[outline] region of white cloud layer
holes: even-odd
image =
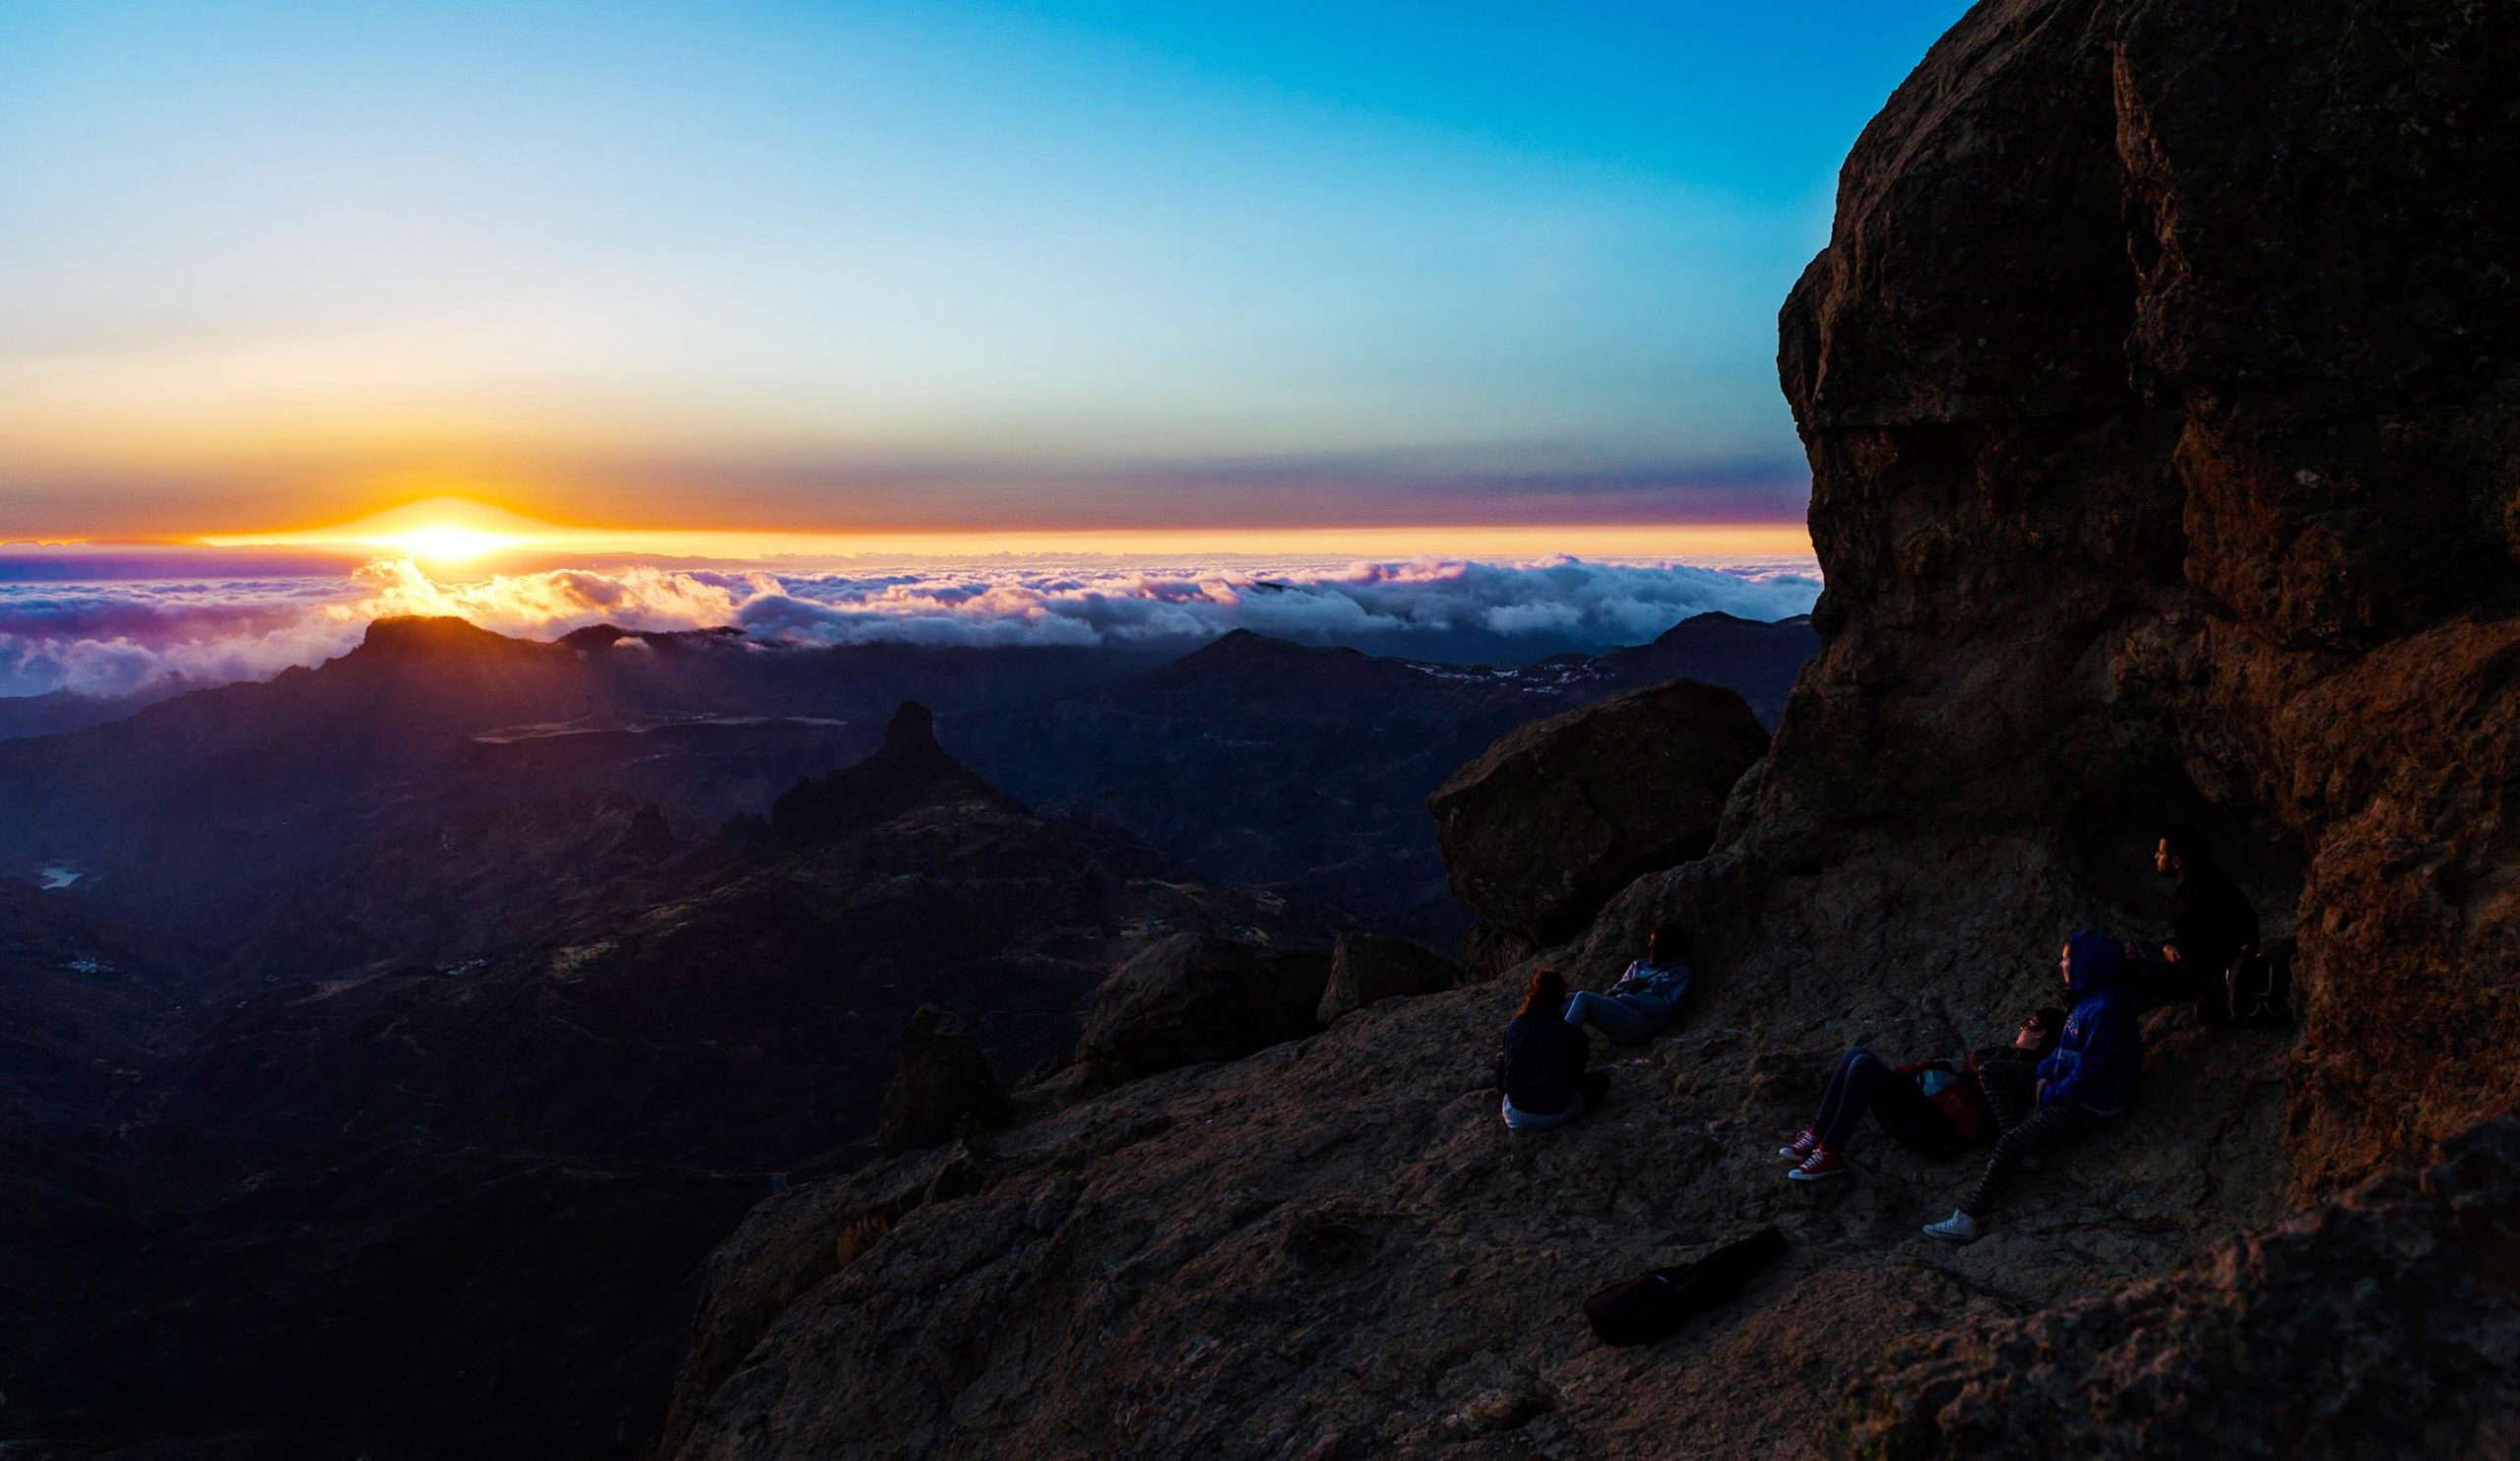
[[[1821,586],[1808,559],[1699,565],[1670,562],[1609,563],[1561,558],[1513,563],[1427,559],[1405,562],[1263,560],[1127,567],[1103,560],[1004,559],[860,573],[655,568],[570,569],[442,585],[406,560],[377,559],[350,576],[29,584],[0,582],[0,696],[66,690],[97,695],[126,695],[171,679],[207,684],[261,678],[346,653],[375,618],[396,614],[453,614],[504,634],[549,639],[598,622],[646,631],[735,625],[761,643],[823,646],[882,642],[963,646],[1088,646],[1112,642],[1202,641],[1236,629],[1427,659],[1518,661],[1570,650],[1598,651],[1647,641],[1685,617],[1712,609],[1766,620],[1808,611]]]

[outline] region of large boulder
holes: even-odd
[[[1834,233],[1782,309],[1780,374],[1813,467],[1810,526],[1829,589],[1813,617],[1825,646],[1797,685],[1742,842],[1772,891],[1779,873],[1820,872],[1827,886],[1739,899],[1709,946],[1766,963],[1818,936],[1843,941],[1856,980],[1907,980],[1939,969],[1953,987],[2011,988],[2037,968],[2026,952],[2083,921],[2159,929],[2167,909],[2144,857],[2166,820],[2198,824],[2256,897],[2271,934],[2299,925],[2308,1033],[2289,1072],[2303,1195],[2334,1190],[2520,1101],[2520,1002],[2509,995],[2520,931],[2509,789],[2520,770],[2520,522],[2511,487],[2520,445],[2520,36],[2504,8],[2432,0],[2374,7],[2338,0],[1993,0],[1952,29],[1865,131],[1843,167]]]
[[[1330,960],[1319,951],[1279,949],[1206,934],[1181,932],[1143,951],[1111,976],[1095,993],[1078,1049],[1079,1061],[1114,1075],[1137,1076],[1195,1062],[1229,1059],[1314,1032],[1316,1008],[1330,971]]]
[[[1457,772],[1428,798],[1454,891],[1481,920],[1526,938],[1551,942],[1579,928],[1605,901],[1638,875],[1705,853],[1714,836],[1731,787],[1767,749],[1769,737],[1738,693],[1687,680],[1672,680],[1517,729]]]
[[[1340,934],[1333,948],[1330,978],[1315,1013],[1319,1023],[1326,1026],[1344,1015],[1389,997],[1425,995],[1449,988],[1462,980],[1462,966],[1412,940],[1358,932]]]
[[[996,1074],[976,1039],[952,1014],[930,1005],[916,1009],[903,1031],[898,1071],[884,1094],[876,1138],[884,1151],[894,1153],[942,1144],[972,1123],[995,1120],[1005,1104]]]

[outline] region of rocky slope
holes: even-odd
[[[712,1259],[707,1301],[678,1388],[666,1452],[692,1458],[838,1455],[1224,1456],[1811,1454],[1825,1410],[1886,1356],[1969,1318],[2008,1319],[2169,1265],[2198,1239],[2230,1235],[2278,1211],[2281,1083],[2245,1073],[2275,1058],[2281,1035],[2208,1038],[2166,1021],[2149,1105],[2087,1170],[2046,1174],[1995,1237],[1958,1253],[1916,1236],[1919,1220],[1945,1211],[1972,1169],[1870,1144],[1854,1178],[1819,1186],[1784,1182],[1772,1149],[1805,1119],[1834,1050],[1855,1040],[1924,1052],[1982,1036],[1989,1014],[1876,994],[1853,1009],[1752,1031],[1701,1025],[1613,1063],[1611,1108],[1541,1142],[1504,1131],[1485,1068],[1515,992],[1489,985],[1374,1006],[1317,1036],[1231,1063],[1189,1067],[1063,1108],[1042,1088],[1011,1129],[774,1197]],[[1795,1249],[1741,1301],[1648,1350],[1605,1350],[1584,1329],[1582,1296],[1647,1266],[1679,1261],[1769,1222],[1783,1226]],[[837,1267],[840,1234],[870,1215],[892,1220],[886,1237]]]
[[[1481,1077],[1514,991],[1493,983],[1380,1006],[1242,1061],[1177,1070],[1081,1102],[1054,1086],[1017,1094],[1022,1120],[990,1139],[897,1161],[765,1203],[719,1254],[666,1436],[673,1455],[2019,1454],[2504,1455],[2515,1433],[2508,1127],[2477,1124],[2513,1107],[2515,892],[2513,665],[2520,665],[2510,464],[2520,458],[2520,32],[2489,6],[1988,0],[1933,48],[1849,157],[1832,239],[1784,307],[1779,367],[1814,467],[1813,533],[1830,588],[1813,619],[1824,640],[1710,858],[1637,880],[1556,957],[1598,985],[1665,920],[1692,927],[1703,971],[1683,1032],[1615,1066],[1611,1109],[1537,1139],[1503,1132]],[[1917,1236],[1966,1176],[1874,1144],[1847,1181],[1790,1186],[1767,1152],[1798,1123],[1837,1046],[1947,1052],[2052,995],[2052,948],[2076,924],[2159,930],[2168,908],[2146,855],[2168,820],[2202,826],[2277,931],[2302,936],[2303,1031],[2213,1032],[2153,1015],[2142,1104],[2121,1126],[2032,1175],[1979,1245],[1947,1250]],[[1732,1307],[1637,1352],[1592,1344],[1575,1307],[1590,1288],[1777,1221],[1796,1246]],[[844,1253],[835,1236],[874,1216],[887,1236]]]

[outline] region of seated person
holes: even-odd
[[[1947,1219],[1923,1227],[1924,1234],[1952,1242],[1974,1242],[1999,1186],[2026,1159],[2107,1126],[2132,1103],[2142,1060],[2142,1039],[2132,1003],[2116,985],[2123,954],[2119,941],[2093,930],[2082,930],[2065,944],[2059,966],[2067,991],[2077,997],[2055,1048],[2037,1067],[2036,1109],[2026,1119],[2000,1136],[1977,1187]]]
[[[2225,974],[2238,957],[2259,942],[2259,927],[2251,906],[2219,864],[2209,843],[2192,827],[2173,826],[2158,839],[2153,854],[2156,870],[2174,881],[2176,892],[2171,939],[2162,943],[2128,941],[2121,984],[2139,1011],[2168,1003],[2201,1002],[2206,1019],[2217,1020],[2224,1015]]]
[[[1619,1044],[1644,1045],[1671,1023],[1693,978],[1693,969],[1686,957],[1685,935],[1678,927],[1666,925],[1650,933],[1645,957],[1632,962],[1606,994],[1579,990],[1567,1001],[1562,1015],[1566,1024],[1579,1030],[1589,1023]]]
[[[1893,1069],[1865,1048],[1845,1051],[1812,1123],[1778,1154],[1797,1164],[1786,1175],[1795,1180],[1815,1180],[1843,1174],[1845,1146],[1867,1110],[1894,1139],[1937,1158],[1951,1156],[1988,1139],[2024,1119],[2031,1103],[2033,1063],[2053,1048],[2065,1020],[2062,1010],[2041,1009],[2021,1026],[2010,1046],[1974,1050],[1960,1069],[1940,1060],[1913,1062]]]
[[[1553,968],[1543,968],[1532,976],[1524,1002],[1506,1029],[1497,1059],[1497,1083],[1503,1091],[1502,1117],[1515,1130],[1540,1129],[1564,1124],[1601,1104],[1606,1093],[1606,1073],[1586,1071],[1591,1047],[1582,1033],[1566,1024],[1557,1013],[1567,994],[1563,979]]]

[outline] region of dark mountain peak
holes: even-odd
[[[633,646],[662,650],[708,647],[743,637],[744,632],[740,627],[729,625],[681,630],[635,630],[605,622],[575,630],[558,640],[559,645],[584,652],[606,650],[628,640]]]
[[[964,804],[1021,813],[1023,804],[952,757],[935,738],[932,715],[922,703],[904,701],[888,724],[885,744],[869,758],[817,779],[801,780],[773,803],[772,826],[781,838],[793,842],[824,842],[884,821],[915,808]]]
[[[1708,610],[1684,618],[1658,637],[1655,643],[1687,640],[1710,631],[1741,627],[1763,627],[1763,621],[1750,620],[1719,610]]]
[[[1371,658],[1358,651],[1342,647],[1313,646],[1246,629],[1235,629],[1172,663],[1172,670],[1201,672],[1245,671],[1260,667],[1343,660],[1360,661]]]
[[[557,643],[572,650],[589,651],[607,649],[623,639],[633,637],[634,632],[608,623],[600,623],[576,630],[562,637]]]
[[[458,616],[398,615],[380,618],[370,623],[360,649],[371,658],[414,656],[437,657],[493,654],[511,651],[526,644],[479,627]]]
[[[898,707],[887,727],[883,750],[886,755],[931,752],[939,756],[944,754],[935,736],[933,715],[925,705],[915,701],[904,701]]]

